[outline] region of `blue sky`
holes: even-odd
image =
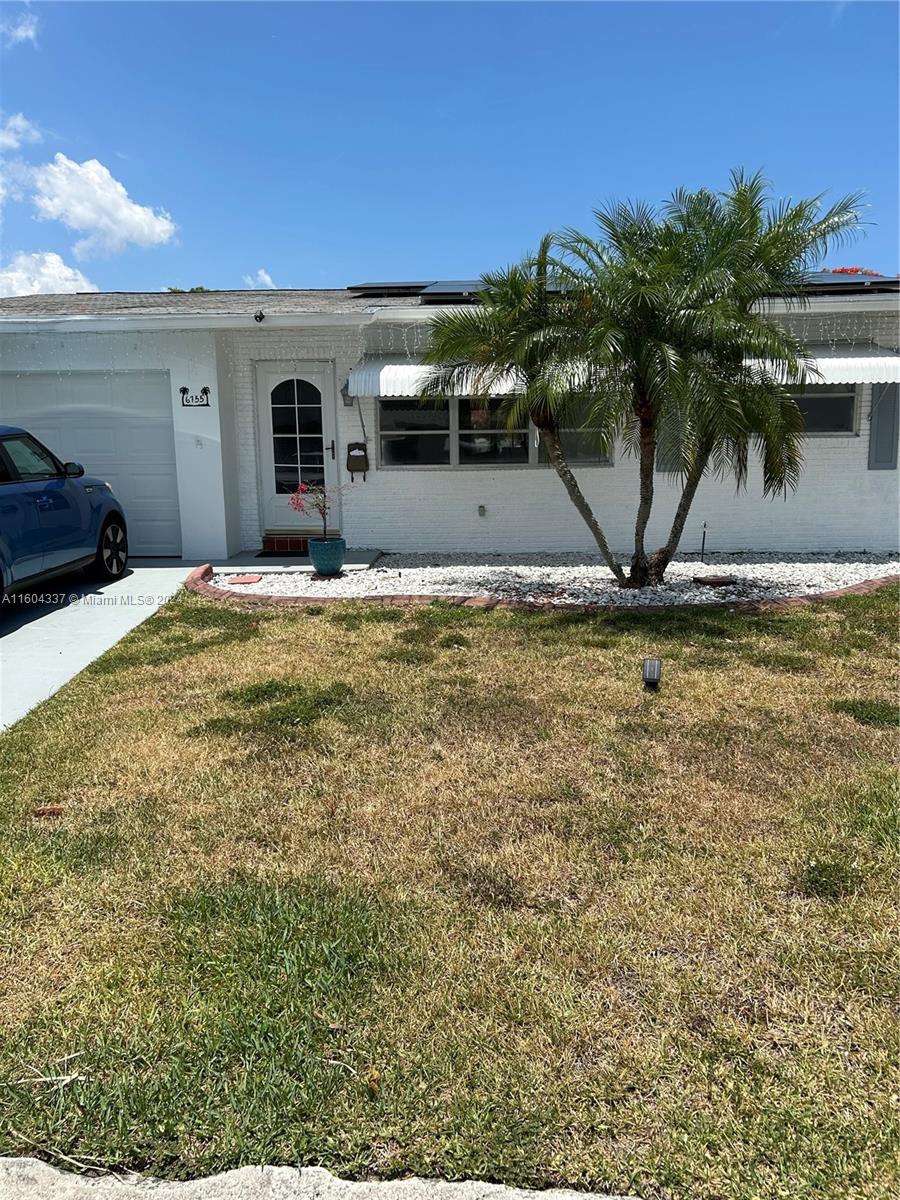
[[[676,186],[724,186],[730,166],[764,169],[780,196],[867,191],[868,236],[830,259],[896,273],[898,266],[898,9],[893,3],[721,3],[275,3],[2,4],[2,133],[8,188],[2,246],[4,290],[90,285],[105,289],[157,289],[167,286],[241,287],[261,269],[279,287],[339,286],[371,279],[468,278],[518,258],[549,228],[590,225],[592,207],[610,198],[662,199]]]

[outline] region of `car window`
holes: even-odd
[[[36,480],[57,477],[59,473],[56,463],[47,451],[31,438],[26,435],[5,438],[3,446],[20,478],[24,480]]]

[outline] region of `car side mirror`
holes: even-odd
[[[66,462],[64,465],[64,473],[66,477],[82,477],[85,473],[84,468],[80,463],[74,462]]]

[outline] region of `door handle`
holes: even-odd
[[[35,498],[35,501],[37,508],[43,511],[52,507],[51,499],[46,495],[40,495]]]
[[[332,439],[330,445],[331,458],[334,460],[336,456],[335,449],[335,441],[336,440]]]

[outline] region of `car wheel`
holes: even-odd
[[[113,517],[106,522],[102,529],[94,564],[94,574],[101,579],[110,580],[120,578],[124,573],[128,559],[127,533],[121,520]]]

